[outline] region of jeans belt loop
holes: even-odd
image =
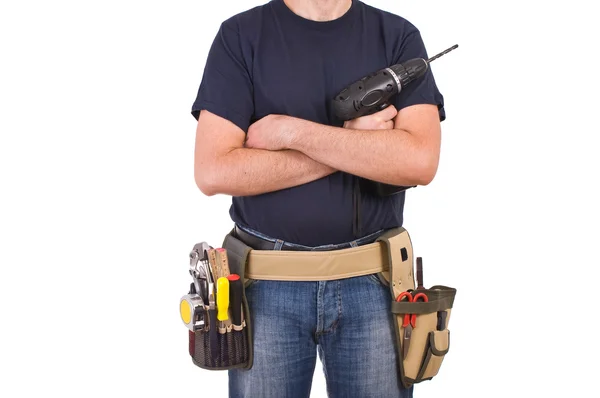
[[[278,250],[278,251],[282,249],[284,242],[283,240],[279,239],[277,239],[273,250]]]

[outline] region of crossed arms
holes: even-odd
[[[437,106],[424,104],[409,106],[397,112],[393,105],[375,114],[355,119],[345,123],[342,128],[329,126],[283,115],[268,115],[250,126],[247,134],[230,121],[204,110],[200,113],[196,134],[194,175],[197,186],[207,196],[221,194],[236,196],[251,196],[304,184],[324,177],[337,171],[343,171],[373,180],[395,185],[428,185],[433,179],[438,169],[441,140],[441,129]]]

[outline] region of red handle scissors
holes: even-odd
[[[408,353],[412,331],[412,329],[416,327],[416,314],[410,314],[408,313],[404,315],[402,326],[404,328],[403,335],[403,348],[402,350],[403,358],[406,358]],[[405,300],[409,302],[428,302],[428,298],[426,294],[422,292],[417,293],[413,296],[411,291],[407,291],[401,293],[396,299],[397,303],[398,302]]]

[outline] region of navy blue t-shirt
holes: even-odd
[[[273,0],[267,3],[236,15],[222,23],[210,50],[192,113],[196,119],[203,108],[230,121],[246,132],[251,123],[269,114],[284,114],[327,125],[342,127],[343,123],[332,114],[331,101],[344,87],[379,69],[417,57],[428,58],[419,30],[404,18],[354,0],[349,11],[336,20],[321,22],[305,19],[292,12],[282,0]],[[341,243],[353,240],[353,177],[343,172],[337,172],[313,182],[283,190],[249,197],[233,197],[230,215],[233,221],[272,237],[310,246]],[[405,193],[383,198],[365,195],[361,198],[362,235],[402,225]],[[430,69],[424,77],[412,83],[396,97],[393,103],[398,110],[414,104],[434,104],[438,106],[441,121],[445,119],[443,100]]]

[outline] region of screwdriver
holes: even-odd
[[[239,326],[242,322],[241,315],[242,293],[242,282],[238,274],[230,274],[227,278],[229,282],[230,301],[232,310],[232,321],[233,325]]]
[[[217,320],[222,321],[228,320],[229,293],[229,280],[225,277],[220,277],[217,281]]]

